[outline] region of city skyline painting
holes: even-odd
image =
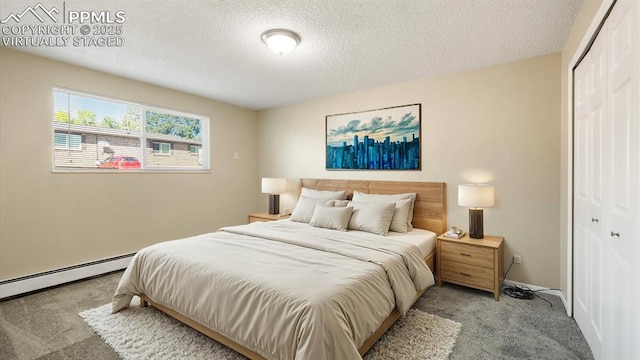
[[[326,115],[326,169],[331,170],[421,170],[421,148],[420,144],[421,124],[421,104],[406,105],[352,113]]]

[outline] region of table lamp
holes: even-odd
[[[262,177],[262,193],[269,194],[269,214],[279,214],[279,194],[286,192],[286,187],[287,183],[285,178],[266,178]]]
[[[495,206],[495,196],[494,187],[481,184],[466,184],[458,186],[458,205],[460,206],[469,207],[469,237],[475,239],[481,239],[484,237],[483,230],[483,208]]]

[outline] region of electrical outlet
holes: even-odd
[[[513,258],[514,263],[519,264],[521,264],[522,260],[520,255],[514,255]]]

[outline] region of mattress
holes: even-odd
[[[388,238],[412,244],[418,247],[423,257],[425,257],[435,251],[437,234],[428,230],[414,228],[413,230],[407,233],[389,232]]]

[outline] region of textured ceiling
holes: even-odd
[[[561,51],[583,0],[295,0],[163,1],[137,0],[133,1],[65,0],[66,10],[126,11],[126,22],[122,25],[125,46],[108,48],[84,47],[24,47],[19,50],[253,109],[264,109],[318,97],[522,59]],[[273,28],[288,28],[298,33],[303,41],[291,54],[280,56],[270,51],[260,40],[261,32]],[[34,6],[38,1],[0,0],[0,18],[4,19],[11,13],[21,12],[29,5]],[[40,0],[45,7],[62,6],[62,1]],[[38,23],[35,19],[25,16],[19,24]]]

